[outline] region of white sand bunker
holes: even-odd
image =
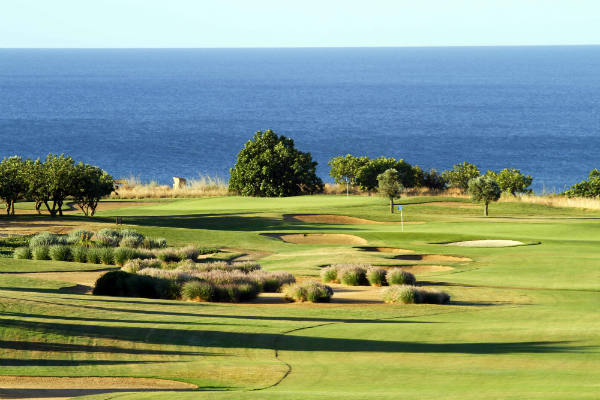
[[[198,387],[192,384],[161,379],[139,378],[89,377],[35,377],[13,376],[0,376],[0,398],[26,399],[51,400],[66,399],[78,396],[115,392],[150,391],[171,391],[192,390]]]
[[[511,240],[474,240],[470,241],[466,241],[456,242],[444,243],[445,245],[465,247],[508,247],[515,246],[524,245],[524,243],[519,241]]]
[[[371,224],[394,225],[402,223],[398,221],[377,221],[355,217],[327,214],[287,214],[283,216],[285,221],[298,222],[313,223],[332,224],[345,225],[349,224],[354,225]],[[418,221],[407,221],[403,224],[423,224],[426,222]]]
[[[366,240],[357,236],[346,234],[317,234],[313,233],[299,234],[266,233],[265,233],[260,235],[276,238],[288,243],[301,244],[311,244],[334,245],[342,244],[343,245],[358,245],[367,244]]]

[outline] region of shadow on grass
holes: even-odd
[[[70,367],[94,365],[113,365],[136,364],[144,364],[161,363],[166,361],[147,361],[133,360],[129,361],[123,360],[75,360],[71,359],[67,360],[30,359],[16,359],[0,358],[0,365],[4,367]]]
[[[147,388],[109,389],[111,388],[103,389],[29,389],[31,388],[4,389],[0,388],[0,399],[37,399],[70,398],[82,396],[97,395],[111,393],[138,392],[188,392],[197,390],[199,389],[151,389]],[[220,388],[218,389],[207,389],[210,390],[227,390],[227,388]]]
[[[369,352],[404,353],[508,354],[529,353],[560,353],[585,351],[588,347],[568,345],[571,342],[530,341],[524,342],[432,343],[339,338],[291,335],[267,333],[213,331],[186,329],[145,328],[125,326],[110,327],[98,325],[84,325],[64,323],[37,322],[3,319],[1,324],[6,327],[70,336],[83,336],[93,338],[103,338],[139,342],[158,345],[179,344],[210,347],[256,349],[277,349],[283,351]]]

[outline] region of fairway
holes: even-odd
[[[12,233],[32,233],[44,229],[65,232],[81,227],[114,227],[115,216],[122,217],[124,226],[154,237],[164,237],[172,245],[194,244],[220,248],[230,259],[257,260],[265,270],[291,272],[300,280],[317,279],[322,268],[334,264],[367,264],[412,271],[422,287],[446,291],[452,298],[448,305],[383,303],[380,288],[335,286],[331,303],[286,303],[280,294],[264,294],[249,303],[209,303],[97,296],[86,293],[95,278],[107,270],[103,265],[13,259],[9,248],[3,247],[0,266],[0,398],[173,399],[516,399],[597,399],[600,388],[600,211],[503,201],[491,205],[489,218],[481,217],[481,208],[459,197],[403,197],[404,232],[400,231],[400,214],[389,214],[389,203],[381,197],[317,195],[282,198],[225,197],[105,203],[93,219],[74,212],[57,219],[29,214],[0,218],[0,223]],[[82,378],[76,381],[42,380],[38,377]]]

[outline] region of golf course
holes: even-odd
[[[316,195],[273,198],[225,196],[204,198],[102,201],[92,218],[74,209],[57,218],[36,214],[32,203],[16,203],[16,216],[0,217],[0,399],[165,399],[562,399],[598,399],[600,386],[600,210],[556,207],[505,200],[490,205],[489,216],[483,217],[482,206],[458,197],[426,196],[401,198],[402,212],[390,213],[389,202],[383,197],[360,195]],[[404,270],[415,275],[418,287],[446,292],[450,297],[448,304],[391,304],[383,301],[383,287],[328,284],[335,290],[330,302],[287,302],[281,293],[261,293],[256,299],[238,303],[189,301],[91,295],[91,291],[98,277],[120,266],[49,260],[15,259],[12,254],[30,236],[41,231],[65,234],[80,228],[95,231],[102,228],[133,229],[147,236],[165,238],[170,246],[202,246],[219,250],[208,256],[217,260],[257,262],[263,270],[291,272],[298,281],[320,280],[321,269],[334,264],[357,264]]]

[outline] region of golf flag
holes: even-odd
[[[400,205],[399,204],[397,209],[400,211],[402,211],[402,206]]]

